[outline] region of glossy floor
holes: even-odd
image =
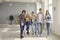
[[[9,25],[0,25],[0,40],[60,40],[60,37],[52,33],[51,32],[50,36],[45,35],[48,33],[46,33],[46,29],[44,29],[41,37],[39,36],[40,37],[33,35],[32,36],[31,29],[30,27],[30,35],[28,35],[26,34],[26,30],[24,30],[24,38],[22,39],[20,39],[20,29],[19,25],[11,25],[13,26]],[[25,27],[25,29],[26,29],[26,28]]]

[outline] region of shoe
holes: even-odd
[[[27,32],[27,35],[29,35],[29,32]]]
[[[50,34],[47,34],[48,37]]]
[[[35,35],[37,36],[36,32]]]
[[[34,33],[31,34],[34,35]]]
[[[21,39],[25,37],[23,36],[20,37]]]
[[[42,34],[39,34],[40,37],[42,37]]]
[[[37,33],[35,32],[36,37],[37,35]]]
[[[48,38],[49,38],[49,36],[45,36]]]

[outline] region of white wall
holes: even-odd
[[[60,24],[59,26],[60,22],[60,0],[53,0],[53,23],[51,27],[52,32],[58,35],[60,35]]]
[[[8,24],[9,22],[9,16],[12,15],[14,16],[15,19],[16,17],[17,16],[22,12],[20,11],[25,10],[30,14],[33,10],[36,14],[36,4],[34,3],[29,3],[25,2],[27,3],[16,2],[12,3],[13,2],[3,2],[5,3],[1,3],[0,6],[0,24]],[[17,20],[14,20],[13,24],[14,23],[15,25],[16,21]]]
[[[59,33],[58,33],[60,36],[60,0],[58,0],[58,21],[59,25],[58,23],[58,29]]]
[[[2,3],[2,0],[0,0],[0,3]]]
[[[60,24],[60,0],[58,0],[58,7],[59,19],[59,26]]]

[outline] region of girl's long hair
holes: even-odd
[[[46,15],[50,14],[49,13],[48,9],[47,11],[46,9]],[[47,12],[48,12],[48,13],[47,14]]]

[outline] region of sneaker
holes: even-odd
[[[29,32],[27,32],[27,35],[29,35]]]
[[[31,34],[34,35],[34,33]]]
[[[20,37],[21,39],[25,37],[23,36]]]

